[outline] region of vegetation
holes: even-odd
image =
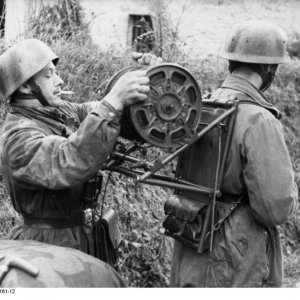
[[[120,174],[111,174],[106,195],[101,194],[107,204],[112,205],[118,212],[124,240],[120,250],[120,257],[118,263],[118,269],[128,285],[139,287],[161,287],[168,286],[169,282],[172,241],[163,234],[162,222],[158,219],[163,218],[163,206],[166,199],[172,194],[171,190],[157,187],[142,185],[135,185],[131,179]],[[103,83],[119,70],[132,63],[129,53],[124,53],[123,57],[115,58],[112,52],[101,53],[88,37],[86,24],[82,23],[80,16],[80,8],[74,0],[64,0],[62,5],[51,7],[45,7],[36,14],[32,14],[31,26],[25,36],[38,38],[47,42],[60,57],[58,68],[68,90],[74,91],[76,95],[68,99],[75,102],[82,102],[96,99],[101,97],[103,90]],[[300,57],[295,54],[287,65],[280,68],[276,79],[272,87],[267,93],[271,100],[284,114],[282,121],[288,147],[291,154],[296,175],[297,181],[300,182],[300,121],[299,117],[300,85]],[[170,31],[171,24],[167,24],[166,12],[163,8],[157,9],[157,17],[161,25],[161,31],[154,51],[161,54],[165,61],[180,63],[194,74],[203,92],[213,90],[220,85],[225,76],[226,69],[221,66],[217,71],[215,67],[221,63],[215,58],[211,57],[201,61],[193,62],[180,52],[180,43],[176,36],[176,28]],[[281,235],[284,246],[287,278],[285,282],[286,286],[290,285],[293,279],[300,279],[300,273],[296,267],[297,254],[296,250],[300,243],[300,213],[281,227]],[[21,217],[16,214],[11,204],[0,174],[0,238],[5,239],[13,225],[21,223]],[[5,104],[1,101],[0,127],[5,116]],[[175,165],[171,165],[164,172],[170,172]],[[109,179],[106,171],[104,179]]]

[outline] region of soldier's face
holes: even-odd
[[[56,72],[56,68],[52,62],[51,62],[33,77],[34,80],[36,84],[40,87],[43,94],[49,105],[55,107],[59,106],[62,100],[60,94],[63,81]]]

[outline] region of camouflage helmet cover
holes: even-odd
[[[26,39],[19,42],[11,47],[0,56],[0,96],[6,100],[23,84],[40,71],[52,60],[55,65],[58,61],[58,57],[46,44],[39,40],[35,39]]]
[[[278,26],[272,23],[265,21],[256,21],[246,21],[238,24],[226,37],[223,51],[219,57],[229,60],[248,63],[265,64],[280,64],[286,62],[286,49],[287,37],[284,31]]]

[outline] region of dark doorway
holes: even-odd
[[[129,16],[129,20],[131,39],[131,44],[133,47],[135,51],[145,53],[145,52],[149,52],[154,48],[154,44],[155,40],[154,35],[152,19],[150,15],[131,15]]]

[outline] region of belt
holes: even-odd
[[[62,228],[73,227],[83,225],[85,224],[85,215],[83,211],[70,216],[53,218],[46,218],[37,216],[25,216],[23,215],[24,222],[24,226],[28,227],[39,228]]]

